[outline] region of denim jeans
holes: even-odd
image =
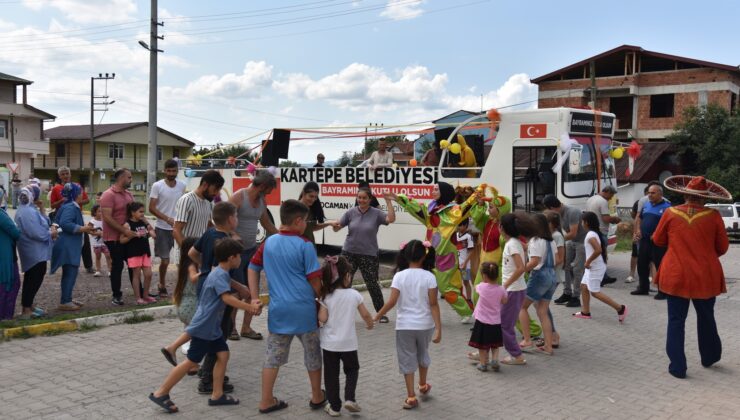
[[[62,267],[61,290],[61,298],[60,303],[63,304],[70,303],[72,300],[72,294],[76,281],[79,269],[79,266],[66,264]]]

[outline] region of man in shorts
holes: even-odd
[[[287,363],[292,339],[297,336],[304,348],[304,361],[312,387],[311,409],[322,409],[326,403],[326,398],[321,389],[321,378],[322,356],[319,340],[319,332],[315,299],[320,294],[321,272],[314,245],[301,235],[306,230],[308,208],[298,200],[291,199],[284,201],[280,208],[280,216],[281,224],[279,234],[272,235],[263,242],[252,259],[248,271],[249,290],[258,290],[259,275],[263,269],[270,280],[269,289],[270,302],[268,316],[268,335],[266,355],[262,371],[262,393],[259,408],[260,413],[267,413],[286,408],[288,404],[273,396],[273,390],[280,367]],[[252,304],[258,304],[261,300],[256,296],[252,298]]]
[[[178,164],[173,158],[164,162],[164,170],[165,178],[154,183],[151,188],[149,203],[149,212],[157,217],[155,228],[156,237],[155,242],[155,256],[160,258],[159,273],[159,298],[166,298],[168,294],[166,287],[166,275],[172,249],[174,245],[173,228],[175,221],[175,207],[178,200],[184,193],[186,186],[184,182],[177,180]]]

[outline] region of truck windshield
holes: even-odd
[[[573,136],[572,138],[577,141],[580,148],[576,147],[573,148],[568,159],[564,165],[562,173],[562,189],[565,196],[572,198],[592,196],[598,189],[597,180],[599,176],[597,173],[600,169],[602,183],[613,183],[614,173],[614,162],[608,153],[611,146],[611,139],[604,137],[599,138],[599,143],[601,158],[601,165],[597,164],[598,157],[594,138],[589,136]]]

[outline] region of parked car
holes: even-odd
[[[706,207],[710,207],[720,212],[723,219],[728,236],[733,239],[740,239],[740,201],[733,204],[707,204]]]

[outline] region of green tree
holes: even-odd
[[[703,175],[712,180],[721,184],[735,197],[740,196],[740,138],[740,114],[736,112],[731,115],[728,110],[715,104],[711,104],[705,107],[692,107],[685,110],[682,122],[676,125],[674,133],[667,137],[675,146],[686,173],[692,175]]]
[[[345,151],[340,158],[335,165],[335,166],[339,167],[343,167],[352,166],[353,162],[353,155],[351,152]]]

